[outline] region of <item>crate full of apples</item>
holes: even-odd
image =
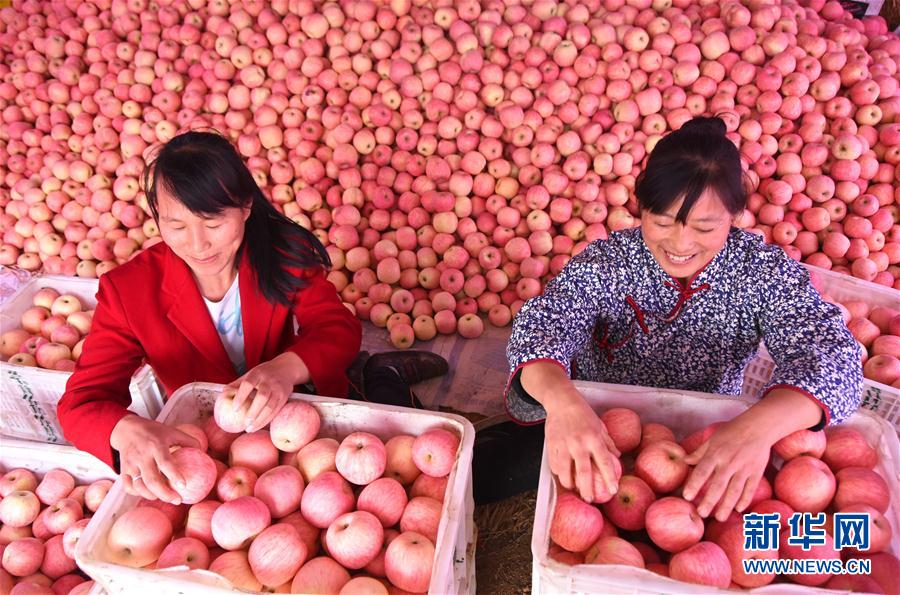
[[[712,436],[719,424],[735,417],[752,402],[748,400],[671,390],[579,382],[579,388],[600,415],[622,456],[618,493],[601,493],[590,503],[560,486],[550,472],[545,451],[541,474],[532,544],[535,593],[574,593],[607,592],[695,594],[714,593],[727,588],[765,593],[854,591],[896,593],[900,587],[900,452],[896,433],[884,419],[862,410],[845,423],[822,432],[799,431],[776,443],[771,462],[746,512],[781,513],[780,540],[778,550],[745,553],[742,516],[733,512],[725,522],[700,517],[694,505],[680,496],[691,468],[682,460]],[[825,559],[866,557],[872,560],[871,576],[796,575],[792,577],[744,574],[741,562],[751,556],[755,558]],[[869,512],[871,545],[867,552],[835,548],[831,532],[833,512]],[[790,533],[786,520],[794,512],[826,513],[826,543],[806,551],[786,542]]]
[[[467,552],[473,535],[467,530],[473,510],[470,475],[474,428],[459,416],[324,398],[295,395],[265,430],[244,433],[243,411],[234,411],[233,398],[221,397],[221,385],[191,384],[175,392],[158,419],[197,438],[199,448],[183,447],[174,452],[176,464],[188,483],[173,486],[181,495],[183,504],[176,506],[129,495],[117,484],[78,544],[78,563],[111,594],[137,592],[138,587],[163,592],[223,593],[235,588],[246,591],[372,593],[402,592],[443,594],[475,591],[469,580],[472,561]]]
[[[863,369],[865,384],[862,406],[882,416],[900,432],[900,292],[872,283],[809,265],[805,265],[809,270],[811,281],[825,300],[838,306],[851,333],[859,344],[863,354]],[[754,398],[762,391],[772,374],[775,365],[763,346],[758,357],[750,364],[745,372],[743,394]]]
[[[72,595],[85,595],[95,588],[94,583],[76,566],[74,550],[89,520],[99,507],[113,483],[115,475],[108,467],[93,457],[70,446],[44,444],[5,438],[0,453],[0,593],[52,593]]]
[[[2,431],[4,435],[55,443],[65,443],[56,413],[56,407],[81,351],[84,339],[90,330],[98,285],[98,280],[39,275],[24,285],[4,303],[0,312],[0,413],[4,421]],[[134,413],[154,419],[159,413],[163,403],[162,391],[151,368],[145,364],[134,373],[130,387]]]

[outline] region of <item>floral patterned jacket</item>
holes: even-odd
[[[684,286],[660,267],[643,240],[640,227],[611,234],[608,240],[595,241],[576,257],[547,286],[543,294],[528,301],[516,316],[507,350],[511,374],[505,397],[508,414],[521,423],[537,423],[546,416],[542,406],[522,389],[518,375],[525,364],[541,360],[558,363],[573,379],[735,395],[740,395],[745,366],[755,357],[762,341],[777,366],[762,395],[778,387],[792,388],[813,399],[824,411],[821,426],[843,420],[858,408],[862,391],[861,353],[835,305],[824,302],[810,283],[808,272],[778,247],[766,245],[758,235],[732,228],[725,247]]]

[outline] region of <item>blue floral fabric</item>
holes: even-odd
[[[639,227],[611,234],[608,240],[595,241],[576,257],[547,286],[543,294],[528,301],[516,316],[506,352],[512,372],[506,396],[508,413],[520,422],[538,422],[546,416],[543,408],[522,389],[517,377],[522,365],[542,358],[560,363],[574,379],[735,395],[740,395],[744,368],[756,355],[762,340],[777,367],[764,392],[780,386],[796,388],[821,404],[827,424],[842,421],[859,407],[862,390],[861,352],[835,305],[824,302],[810,283],[808,272],[778,247],[765,244],[760,236],[733,228],[722,251],[685,286],[664,272],[644,242]]]

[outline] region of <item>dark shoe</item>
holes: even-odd
[[[368,351],[361,351],[347,369],[346,374],[350,384],[348,398],[355,400],[362,400],[364,392],[364,371],[370,355]]]
[[[419,409],[425,408],[413,392],[408,383],[404,381],[392,367],[367,367],[364,383],[365,390],[363,399],[369,402],[405,407],[411,407]]]
[[[389,367],[395,369],[403,381],[410,385],[416,384],[423,381],[446,374],[449,368],[447,361],[439,355],[424,350],[413,350],[409,351],[394,351],[379,353],[372,355],[365,364],[366,374],[379,367]]]

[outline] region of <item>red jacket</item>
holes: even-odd
[[[144,359],[151,365],[168,393],[194,381],[230,383],[238,377],[218,335],[188,265],[161,242],[125,264],[101,276],[92,326],[79,360],[58,406],[58,416],[67,440],[113,467],[113,452],[110,446],[110,434],[130,404],[129,381]],[[253,274],[246,256],[241,260],[238,273],[247,370],[290,350],[305,362],[318,395],[345,397],[349,384],[344,372],[358,353],[361,342],[361,324],[342,303],[335,289],[321,271],[301,271],[309,284],[296,295],[291,307],[268,302],[253,283]],[[295,336],[292,313],[300,326]]]

